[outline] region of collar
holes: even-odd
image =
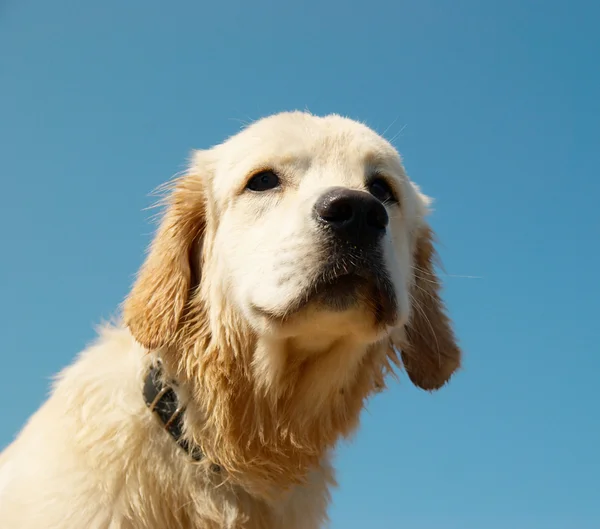
[[[180,401],[174,388],[178,385],[173,381],[167,383],[164,378],[160,361],[151,366],[144,381],[143,392],[143,398],[150,411],[154,413],[162,424],[164,429],[168,432],[178,445],[196,462],[200,461],[204,459],[204,455],[200,447],[191,444],[183,436],[183,420],[185,407]],[[213,472],[221,469],[217,465],[212,465]]]

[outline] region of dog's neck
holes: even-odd
[[[325,350],[308,354],[295,350],[293,341],[274,342],[259,339],[249,333],[243,336],[230,333],[216,339],[214,334],[195,332],[192,338],[165,352],[163,358],[167,369],[179,379],[189,392],[189,403],[186,413],[186,426],[190,441],[200,445],[209,460],[219,464],[233,481],[259,493],[303,482],[311,470],[318,467],[339,439],[350,434],[356,428],[365,399],[373,392],[383,387],[383,377],[391,368],[389,360],[394,360],[386,343],[359,347],[340,340]]]

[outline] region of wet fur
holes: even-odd
[[[293,112],[264,120],[258,131],[287,131],[301,144],[309,127],[328,127],[313,156],[337,161],[354,142],[371,143],[378,156],[389,156],[403,194],[403,220],[395,220],[396,239],[386,241],[389,262],[394,251],[407,270],[378,273],[388,306],[359,286],[355,302],[329,310],[312,301],[306,286],[283,304],[273,297],[272,313],[260,314],[251,303],[242,311],[236,297],[228,294],[233,275],[223,275],[222,220],[235,202],[226,203],[208,177],[250,145],[243,135],[196,157],[189,172],[170,185],[165,214],[148,255],[123,308],[123,323],[103,330],[98,341],[59,376],[52,395],[0,457],[0,519],[12,529],[66,528],[156,529],[173,528],[316,529],[325,523],[330,489],[335,483],[328,457],[338,441],[355,431],[367,397],[385,387],[385,376],[402,363],[413,383],[427,390],[439,389],[460,365],[460,352],[439,294],[440,284],[436,274],[433,235],[424,219],[428,201],[405,176],[395,151],[363,126],[336,116],[321,118]],[[207,459],[194,465],[146,410],[140,395],[141,382],[150,363],[160,355],[168,375],[179,380],[179,397],[187,403],[185,436],[202,447]],[[298,275],[313,273],[315,262],[291,259],[289,265]],[[410,312],[403,318],[397,297],[405,288],[410,300]],[[269,205],[253,202],[240,215],[261,215]],[[409,254],[403,254],[398,241],[406,241]],[[277,280],[282,284],[294,278],[284,274]],[[210,463],[218,463],[224,471],[216,473]],[[302,240],[295,251],[304,256]]]

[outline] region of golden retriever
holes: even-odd
[[[384,388],[384,377],[401,361],[412,383],[429,391],[442,387],[460,365],[460,352],[440,297],[431,230],[426,221],[429,201],[407,177],[396,149],[367,126],[336,115],[321,117],[293,111],[261,119],[218,146],[194,154],[188,172],[169,185],[164,217],[122,312],[122,323],[104,328],[97,341],[60,374],[49,398],[0,457],[0,521],[2,529],[315,529],[325,525],[330,489],[335,483],[329,457],[338,440],[356,430],[366,398]]]

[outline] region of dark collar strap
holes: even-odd
[[[189,454],[194,461],[199,461],[203,459],[204,455],[199,447],[190,444],[186,439],[182,437],[183,431],[183,416],[186,408],[180,403],[176,393],[172,386],[163,382],[161,363],[155,363],[150,369],[144,381],[143,393],[144,401],[149,408],[160,420],[164,428],[173,438],[178,445]],[[177,385],[173,382],[173,386]]]

